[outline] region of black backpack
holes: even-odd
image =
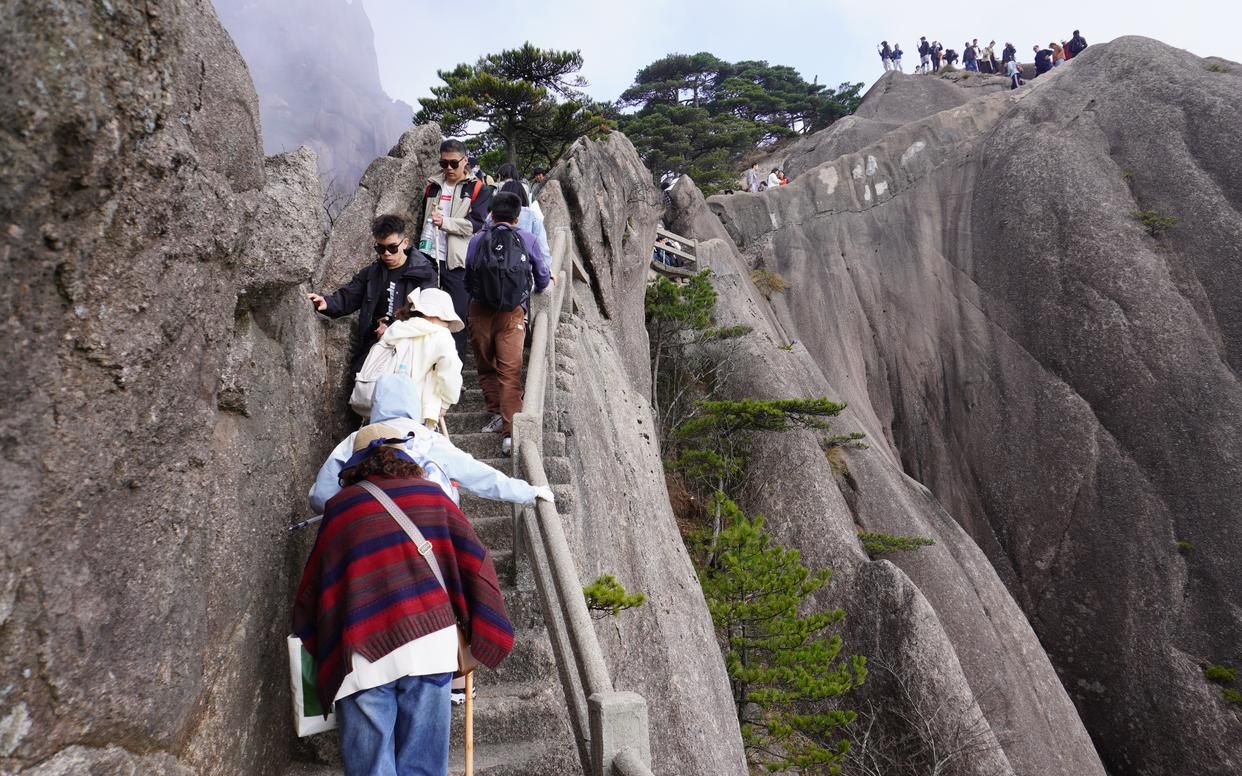
[[[494,225],[486,228],[481,238],[466,275],[466,287],[472,299],[487,307],[504,312],[512,311],[528,300],[533,280],[533,267],[522,238],[517,229]]]

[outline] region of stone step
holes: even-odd
[[[492,414],[484,410],[478,411],[459,411],[456,406],[446,415],[446,422],[450,437],[455,439],[458,434],[477,433],[492,419]]]
[[[474,752],[474,772],[480,776],[545,776],[549,774],[571,774],[580,773],[581,769],[572,740],[568,738],[562,741],[508,742],[501,744],[476,744]],[[284,772],[284,776],[342,776],[343,770],[340,766],[317,763],[295,762]],[[464,773],[464,751],[459,743],[450,752],[448,773],[452,776],[458,776]]]
[[[557,675],[554,671],[546,677],[528,682],[490,684],[486,677],[480,679],[474,706],[474,738],[476,745],[521,742],[572,740],[564,698]],[[464,708],[459,706],[454,709],[451,739],[453,745],[460,746],[464,731],[463,719]]]
[[[486,410],[486,405],[481,388],[470,386],[462,389],[459,402],[453,408],[454,411],[470,412],[477,412]]]

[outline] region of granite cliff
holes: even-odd
[[[335,197],[352,192],[365,168],[376,158],[384,155],[410,125],[414,109],[406,103],[390,98],[381,86],[372,24],[361,0],[287,0],[279,3],[250,0],[213,0],[218,16],[245,59],[258,92],[264,148],[267,153],[281,153],[304,145],[316,152],[324,182]]]
[[[934,79],[889,74],[868,95],[857,119],[806,144],[803,173],[780,191],[713,197],[705,210],[688,190],[670,215],[674,228],[720,242],[721,273],[745,289],[753,267],[779,272],[791,286],[760,308],[845,400],[873,449],[851,457],[853,519],[865,527],[907,534],[933,527],[942,549],[894,558],[935,609],[986,715],[1018,773],[1054,772],[1038,759],[1042,746],[1035,718],[1069,720],[1048,671],[1022,670],[1048,693],[1010,692],[1003,653],[1042,663],[1045,649],[1110,774],[1238,773],[1242,716],[1203,675],[1205,665],[1240,663],[1239,535],[1242,309],[1236,283],[1242,264],[1242,152],[1232,139],[1242,112],[1242,66],[1199,58],[1148,39],[1124,38],[1089,49],[1081,58],[1016,92],[955,95]],[[859,470],[881,463],[927,487],[921,510],[861,497],[881,479]],[[778,394],[807,388],[777,371],[759,381]],[[956,525],[919,526],[927,507]],[[1152,216],[1179,218],[1166,233]],[[965,533],[949,543],[941,530]]]

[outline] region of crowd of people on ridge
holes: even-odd
[[[455,446],[441,430],[444,413],[461,398],[465,349],[472,350],[489,417],[479,433],[500,433],[500,453],[512,454],[512,417],[522,409],[521,369],[530,298],[553,285],[548,238],[536,199],[547,171],[535,169],[532,184],[522,180],[515,165],[501,165],[494,179],[483,172],[460,140],[446,139],[440,144],[439,173],[428,178],[414,220],[397,213],[381,214],[370,223],[375,258],[334,293],[305,295],[316,312],[331,319],[357,314],[356,333],[349,361],[353,384],[349,403],[367,423],[339,443],[319,470],[309,495],[311,507],[324,513],[293,607],[293,631],[315,661],[315,691],[325,712],[335,712],[346,775],[448,773],[450,705],[465,701],[462,682],[450,682],[460,666],[460,638],[476,661],[495,668],[513,648],[514,637],[491,556],[461,508],[460,490],[484,498],[522,504],[553,500],[552,489],[509,476]]]
[[[914,74],[930,74],[946,69],[952,70],[960,59],[965,71],[1008,76],[1011,81],[1011,89],[1022,85],[1022,66],[1017,60],[1017,50],[1013,43],[1007,42],[1003,48],[998,63],[995,48],[997,43],[993,40],[983,47],[977,38],[964,42],[960,55],[955,49],[947,49],[937,40],[930,41],[922,35],[917,48],[919,63],[914,70]],[[1036,73],[1041,74],[1066,62],[1087,48],[1088,44],[1077,29],[1069,41],[1050,42],[1047,47],[1033,46]],[[882,41],[877,46],[884,71],[904,72],[902,62],[903,52],[899,44]]]

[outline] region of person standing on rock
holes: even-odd
[[[1011,86],[1011,90],[1015,90],[1024,84],[1021,78],[1021,67],[1014,59],[1010,59],[1005,64],[1007,76],[1010,78]]]
[[[933,72],[941,70],[943,55],[943,45],[938,41],[934,41],[931,48],[931,56],[933,64]]]
[[[532,182],[530,195],[532,202],[536,202],[540,192],[546,182],[546,176],[547,170],[542,166],[534,166],[531,178]]]
[[[990,74],[1000,74],[997,66],[994,48],[996,43],[993,39],[983,51],[982,60],[981,58],[983,72]]]
[[[891,56],[893,70],[903,73],[902,60],[903,52],[900,47],[900,44],[894,43]]]
[[[393,214],[384,214],[372,221],[372,232],[377,259],[358,272],[346,285],[326,297],[308,292],[307,297],[317,312],[334,319],[358,312],[358,322],[350,362],[351,380],[359,372],[371,348],[392,322],[394,313],[412,291],[435,286],[436,272],[421,253],[411,251],[405,219]]]
[[[466,285],[470,292],[471,342],[480,383],[488,410],[501,418],[499,429],[503,434],[501,453],[508,456],[512,450],[511,432],[513,415],[522,409],[521,374],[527,310],[532,286],[540,293],[555,281],[535,236],[517,227],[521,212],[521,199],[513,193],[501,192],[493,199],[491,216],[493,224],[470,240],[465,259]],[[487,428],[493,428],[495,417]]]
[[[766,180],[768,190],[780,185],[779,168],[773,168]]]
[[[1052,57],[1053,53],[1051,49],[1042,49],[1036,44],[1033,49],[1035,55],[1034,62],[1037,75],[1041,75],[1052,69]]]
[[[420,222],[422,229],[418,247],[438,269],[439,287],[450,295],[459,318],[469,326],[469,299],[465,286],[465,253],[471,237],[484,226],[491,197],[491,190],[484,181],[472,177],[469,171],[466,147],[460,140],[448,139],[441,143],[439,164],[441,172],[429,178],[424,193]],[[467,343],[467,331],[453,334],[460,355],[465,355]]]
[[[316,661],[315,687],[323,709],[334,708],[340,729],[340,750],[346,776],[447,774],[451,723],[450,682],[458,667],[459,629],[467,636],[472,657],[493,669],[514,649],[514,629],[508,617],[491,555],[461,511],[404,451],[400,431],[382,424],[364,426],[354,437],[353,454],[340,473],[344,489],[330,500],[297,591],[292,614],[293,630]],[[422,548],[368,487],[379,489],[426,539]]]
[[[1072,58],[1077,56],[1088,47],[1088,43],[1081,35],[1079,30],[1074,30],[1073,35],[1066,48],[1068,57]]]
[[[753,193],[759,191],[760,175],[758,168],[757,163],[753,163],[748,170],[746,174],[746,190]]]
[[[892,69],[891,56],[891,49],[887,41],[883,41],[876,47],[880,55],[884,72],[888,72]]]
[[[920,65],[918,71],[925,74],[930,73],[931,59],[931,46],[925,36],[921,36],[918,51],[920,58]]]
[[[979,72],[978,63],[978,53],[976,47],[968,42],[964,44],[962,59],[965,71]]]
[[[1012,61],[1016,61],[1016,48],[1013,43],[1007,42],[1002,52],[1002,66],[1004,66],[1006,74],[1008,74],[1007,64]]]
[[[1054,41],[1049,44],[1049,49],[1052,51],[1053,67],[1058,67],[1066,62],[1064,48],[1057,42]]]

